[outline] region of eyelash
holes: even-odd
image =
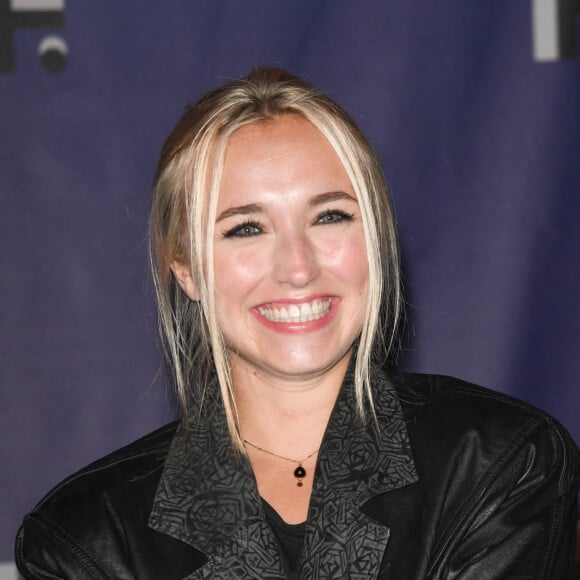
[[[256,235],[262,232],[261,226],[258,222],[252,221],[247,221],[228,230],[222,235],[226,238],[239,237],[251,237]],[[260,232],[248,232],[249,228],[254,228]]]
[[[327,225],[338,223],[344,221],[352,221],[354,218],[354,214],[345,212],[340,210],[328,210],[319,215],[315,223],[321,223]],[[325,220],[325,218],[333,218],[329,220]]]
[[[249,220],[236,226],[223,233],[223,238],[243,238],[252,237],[262,233],[262,227],[259,222]],[[331,225],[345,221],[351,221],[354,219],[354,215],[340,210],[329,210],[322,213],[316,218],[315,223],[317,225]],[[256,231],[248,231],[251,229],[258,230]]]

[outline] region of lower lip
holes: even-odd
[[[316,320],[301,322],[276,322],[268,319],[261,315],[257,309],[252,309],[251,312],[263,326],[284,334],[292,334],[310,332],[322,329],[327,326],[335,315],[339,300],[332,299],[328,312],[322,317]]]

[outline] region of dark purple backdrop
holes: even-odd
[[[498,1],[430,3],[408,0],[317,0],[209,0],[162,2],[72,2],[52,20],[15,20],[1,0],[0,50],[12,49],[12,70],[0,72],[0,248],[1,352],[0,447],[1,475],[0,560],[12,560],[12,539],[21,517],[50,486],[80,466],[174,417],[173,401],[162,374],[146,254],[146,223],[151,179],[160,145],[186,104],[224,79],[239,76],[258,64],[281,64],[325,89],[353,115],[379,152],[392,187],[404,253],[409,322],[403,368],[451,374],[521,397],[556,415],[580,440],[579,347],[580,239],[580,61],[540,62],[533,61],[531,3]],[[40,41],[53,34],[69,45],[68,61],[63,71],[48,73],[36,54]],[[57,68],[62,62],[55,53],[44,63]]]

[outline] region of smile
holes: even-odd
[[[263,317],[272,322],[279,323],[302,323],[320,319],[327,315],[331,306],[331,298],[325,299],[318,299],[300,304],[292,304],[287,306],[279,307],[270,306],[258,307],[257,310]]]

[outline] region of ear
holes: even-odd
[[[171,269],[178,283],[187,296],[193,301],[199,300],[199,292],[192,275],[190,267],[187,265],[177,261],[173,261],[171,265]]]

